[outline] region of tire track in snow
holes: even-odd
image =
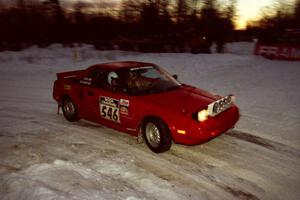
[[[196,184],[195,180],[193,181],[190,180],[182,177],[186,176],[191,177],[192,177],[194,172],[198,174],[202,171],[198,169],[194,171],[190,169],[192,169],[194,164],[191,160],[187,159],[184,163],[185,166],[189,166],[186,171],[185,169],[183,174],[182,174],[177,171],[172,170],[171,168],[167,167],[165,167],[169,169],[167,171],[162,168],[158,165],[156,166],[152,164],[147,161],[148,159],[140,159],[144,161],[143,162],[138,164],[139,167],[145,169],[156,176],[164,180],[179,182],[182,185],[189,185],[192,189],[194,186],[194,190],[200,189],[198,188],[203,188],[205,184],[202,183],[202,185]],[[233,195],[241,199],[245,198],[250,199],[259,199],[252,194],[243,190],[223,185],[221,185],[217,184],[218,187],[222,188]],[[167,159],[162,162],[171,161],[167,166],[176,164],[173,161],[181,158],[177,155],[174,156],[176,157],[172,160]],[[210,176],[207,177],[209,178],[205,181],[212,182],[214,183],[212,184],[216,184]],[[134,153],[137,155],[141,155],[145,156],[145,150],[142,150],[144,154],[142,154],[138,152]],[[183,175],[179,178],[178,175],[174,177],[174,174],[179,174]],[[210,187],[211,189],[211,186],[206,188],[208,192]],[[191,171],[192,173],[188,173],[186,172]],[[167,155],[168,158],[171,155]],[[188,184],[192,182],[194,182],[192,184]],[[231,197],[227,199],[231,199],[233,197]],[[119,148],[122,149],[122,147]]]
[[[243,132],[241,131],[233,130],[231,131],[226,133],[226,135],[242,140],[261,146],[274,151],[286,154],[288,154],[291,156],[298,158],[300,158],[300,154],[299,150],[281,143],[275,142],[271,140],[253,135],[248,133]]]
[[[139,161],[133,165],[145,173],[135,173],[135,178],[128,181],[133,181],[138,177],[143,177],[144,174],[153,174],[160,181],[166,181],[170,183],[170,189],[175,190],[178,194],[182,193],[177,188],[186,188],[182,191],[191,190],[194,195],[189,196],[184,196],[195,200],[195,194],[202,195],[204,199],[215,199],[210,196],[213,194],[219,198],[230,199],[234,198],[241,199],[258,199],[265,196],[266,192],[261,185],[257,186],[254,180],[247,180],[240,174],[236,174],[224,169],[232,160],[232,158],[237,158],[242,161],[247,154],[251,154],[253,149],[262,148],[273,151],[282,148],[280,143],[276,143],[239,131],[232,131],[225,134],[211,142],[192,147],[174,144],[171,149],[171,151],[164,154],[152,154],[146,145],[141,145],[135,144],[135,138],[111,129],[92,124],[88,122],[82,121],[70,124],[61,117],[53,117],[45,116],[34,122],[40,125],[48,128],[50,132],[60,133],[54,137],[61,137],[61,145],[67,137],[74,138],[74,141],[69,141],[66,148],[71,148],[75,140],[79,141],[86,140],[85,145],[74,146],[78,149],[74,153],[86,152],[84,149],[92,150],[93,146],[100,146],[96,151],[108,149],[108,147],[116,149],[116,152],[106,158],[114,160],[114,157],[118,157],[130,154]],[[90,156],[83,160],[88,167],[93,161],[101,158],[95,152]],[[236,152],[230,157],[236,146],[242,146],[239,141],[250,143],[246,146],[243,151]],[[293,157],[298,154],[292,150],[293,153],[288,155]],[[54,153],[50,157],[60,157]],[[229,138],[236,138],[235,143]],[[286,153],[286,151],[280,151],[279,154]],[[264,156],[269,157],[269,155],[263,152]],[[134,171],[131,167],[128,171],[132,172]],[[229,146],[228,150],[222,147]],[[290,152],[289,147],[284,148]],[[245,172],[253,170],[248,168]],[[43,116],[42,109],[40,115]],[[34,133],[29,136],[34,137]],[[172,188],[173,183],[176,187]],[[56,140],[49,142],[58,142]],[[231,168],[236,169],[234,165]],[[71,158],[71,162],[75,158]],[[126,176],[123,181],[126,181]]]

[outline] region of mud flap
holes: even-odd
[[[137,144],[140,144],[144,142],[143,133],[142,134],[142,129],[140,126],[138,133],[137,140]]]
[[[60,108],[62,107],[60,102],[59,104],[58,102],[57,111],[57,115],[61,114],[60,113]]]

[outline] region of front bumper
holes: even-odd
[[[180,134],[178,133],[178,129],[174,128],[172,131],[173,135],[173,139],[175,143],[179,143],[189,145],[195,145],[203,143],[212,139],[220,135],[230,129],[233,128],[239,119],[240,115],[239,114],[239,110],[235,105],[218,115],[214,117],[209,118],[205,121],[203,122],[199,122],[193,121],[189,123],[186,123],[185,128],[184,126],[185,134]]]

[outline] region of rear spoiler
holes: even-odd
[[[66,79],[73,78],[77,77],[82,74],[85,70],[75,70],[77,71],[73,71],[61,72],[56,74],[58,79]]]

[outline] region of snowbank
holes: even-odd
[[[229,45],[226,54],[152,53],[125,52],[121,51],[96,51],[89,45],[73,48],[63,48],[59,43],[43,49],[34,46],[19,52],[0,52],[0,124],[0,199],[163,199],[299,199],[300,195],[300,148],[299,144],[300,140],[300,102],[300,68],[299,62],[280,61],[270,60],[252,55],[253,43],[234,43]],[[86,122],[71,123],[56,115],[56,105],[52,97],[52,87],[56,72],[85,68],[93,64],[121,60],[132,60],[152,62],[164,67],[173,74],[178,74],[180,81],[197,86],[220,95],[235,94],[242,116],[235,130],[221,136],[205,144],[192,147],[173,145],[170,151],[159,155],[154,154],[144,145],[136,144],[135,138],[104,127]]]

